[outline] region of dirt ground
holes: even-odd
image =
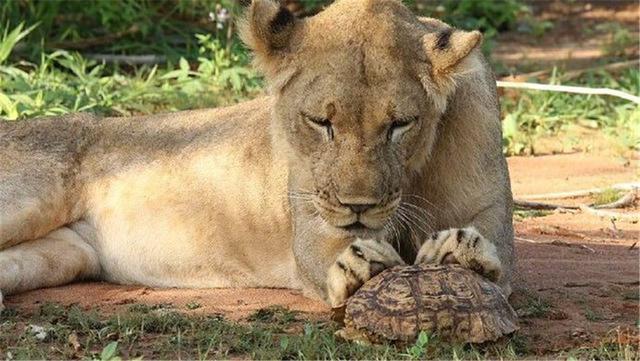
[[[617,222],[614,227],[610,220],[591,215],[554,213],[546,216],[524,218],[515,222],[518,263],[516,290],[510,300],[521,316],[521,335],[527,339],[528,346],[534,353],[543,354],[596,343],[604,339],[617,338],[623,342],[638,342],[639,249],[634,245],[640,235],[640,224]],[[75,304],[86,309],[96,309],[108,313],[124,310],[133,303],[156,304],[169,304],[176,309],[188,313],[224,314],[228,319],[241,320],[258,309],[273,305],[280,305],[292,310],[301,311],[304,317],[311,319],[328,319],[331,311],[323,304],[306,298],[294,291],[273,289],[221,289],[207,290],[153,289],[145,287],[119,286],[102,283],[85,283],[35,291],[11,297],[6,300],[7,305],[21,312],[35,311],[43,302],[55,302],[67,305]],[[637,179],[638,161],[622,161],[616,158],[578,153],[574,154],[537,157],[514,157],[509,159],[514,194],[518,197],[534,194],[604,187]],[[587,201],[587,199],[554,201],[567,204]],[[196,302],[201,306],[192,311],[188,304]],[[637,207],[624,212],[639,212]],[[560,241],[554,244],[542,243]]]
[[[551,68],[556,65],[561,69],[589,68],[604,62],[609,62],[605,44],[610,44],[614,35],[611,30],[605,30],[598,27],[614,24],[628,30],[632,39],[638,39],[640,29],[638,25],[640,21],[640,5],[637,1],[621,0],[608,0],[606,1],[528,1],[527,4],[531,7],[536,22],[549,21],[553,26],[538,36],[526,32],[512,31],[499,34],[496,40],[496,45],[492,52],[493,57],[504,65],[513,75]],[[638,40],[625,47],[623,58],[638,59],[639,53]]]

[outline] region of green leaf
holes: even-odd
[[[289,343],[289,338],[287,337],[283,337],[280,341],[280,346],[281,350],[286,351],[288,347]]]
[[[429,336],[426,332],[422,331],[421,331],[419,335],[417,340],[417,344],[424,346],[428,344],[429,340]]]
[[[16,104],[12,102],[10,98],[4,94],[0,92],[0,115],[5,114],[7,115],[4,117],[10,120],[16,120],[19,116]]]
[[[6,28],[3,35],[0,39],[0,64],[2,64],[9,56],[15,46],[18,42],[29,34],[38,24],[32,26],[23,31],[22,29],[25,24],[21,23],[15,28],[10,32]]]
[[[116,358],[116,354],[118,345],[118,342],[115,341],[110,343],[102,350],[100,357],[102,361],[106,361],[113,360]]]
[[[181,70],[185,71],[189,71],[190,69],[190,67],[188,61],[183,57],[181,57],[179,61],[179,66]]]
[[[519,131],[518,126],[518,113],[509,113],[505,118],[503,122],[503,133],[506,138],[513,138],[518,132]]]

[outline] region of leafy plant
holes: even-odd
[[[0,63],[0,117],[12,120],[47,115],[56,115],[70,112],[89,111],[106,114],[123,115],[216,106],[231,103],[243,99],[261,89],[261,81],[257,74],[248,68],[249,58],[233,46],[229,49],[219,40],[209,35],[197,35],[199,57],[192,64],[185,58],[180,58],[176,68],[161,69],[157,66],[136,68],[131,74],[88,59],[79,54],[61,50],[42,54],[38,63],[23,62],[7,65]],[[19,26],[1,39],[0,46],[6,53],[10,53],[20,39],[24,37],[26,31]]]
[[[100,360],[103,361],[120,361],[121,359],[117,354],[118,342],[114,341],[105,346],[100,355]]]
[[[8,27],[4,29],[3,35],[0,39],[0,65],[2,65],[9,56],[11,52],[17,43],[28,35],[37,25],[34,25],[24,30],[23,29],[24,24],[20,23],[13,30],[9,32]]]
[[[517,97],[503,97],[502,102],[502,111],[504,115],[503,130],[503,150],[506,155],[523,154],[536,154],[535,145],[541,137],[570,133],[571,128],[599,129],[610,138],[615,139],[619,146],[629,149],[640,149],[640,106],[631,102],[613,97],[584,95],[541,91],[519,91]],[[640,93],[640,71],[636,69],[629,69],[616,76],[600,71],[586,73],[576,81],[575,85],[618,89],[634,94]],[[558,84],[558,75],[555,70],[550,80],[551,84]]]
[[[37,60],[42,47],[49,50],[63,49],[89,51],[97,49],[102,53],[121,54],[162,54],[171,60],[177,60],[181,55],[190,59],[197,57],[198,43],[192,34],[199,33],[210,33],[224,43],[237,41],[230,30],[233,16],[239,13],[241,8],[236,0],[124,0],[116,2],[109,0],[96,0],[89,3],[72,0],[59,0],[55,1],[0,1],[0,27],[15,28],[21,23],[33,24],[38,22],[38,27],[26,40],[26,44],[18,49],[20,54],[32,61]]]
[[[593,204],[596,205],[601,205],[611,203],[617,201],[623,194],[623,192],[619,190],[611,188],[607,188],[609,189],[606,189],[602,192],[595,195]]]
[[[415,360],[420,360],[425,358],[426,353],[430,338],[426,332],[422,331],[419,335],[414,345],[413,345],[407,349],[407,353],[410,359]]]
[[[517,31],[525,33],[530,34],[538,38],[542,37],[547,31],[552,29],[554,25],[552,21],[539,19],[534,17],[530,8],[522,6],[521,9],[522,16],[520,21],[518,23]]]
[[[525,8],[519,0],[500,0],[488,1],[466,0],[448,0],[443,3],[444,9],[444,20],[463,28],[472,29],[480,29],[484,31],[503,31],[512,28],[516,21],[519,13]]]
[[[634,37],[628,29],[619,23],[615,22],[607,22],[596,26],[596,31],[606,33],[608,37],[608,41],[603,45],[602,49],[605,54],[611,56],[623,56],[627,48],[637,43],[637,37]]]
[[[514,220],[519,221],[529,218],[543,217],[552,214],[552,211],[542,210],[518,209],[514,209],[513,214],[513,216]]]

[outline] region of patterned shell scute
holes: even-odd
[[[386,270],[363,285],[351,298],[347,304],[345,312],[345,322],[347,326],[361,331],[374,339],[379,338],[407,342],[414,340],[421,330],[433,333],[452,341],[479,343],[495,340],[518,329],[516,315],[498,286],[472,271],[457,265],[424,265],[399,266]]]

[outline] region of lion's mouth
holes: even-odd
[[[359,221],[357,221],[348,225],[340,227],[341,228],[347,231],[354,232],[361,232],[369,230],[373,230]]]
[[[379,233],[380,230],[366,225],[358,220],[352,223],[345,226],[339,226],[338,228],[345,231],[354,236],[362,238],[369,238],[376,237]]]
[[[337,230],[341,231],[344,235],[348,235],[363,238],[369,238],[379,236],[382,231],[388,217],[389,205],[386,206],[373,208],[361,213],[354,212],[345,207],[339,207],[333,206],[329,203],[314,199],[314,204],[320,216],[330,225]],[[395,207],[395,203],[391,203],[390,206]]]

